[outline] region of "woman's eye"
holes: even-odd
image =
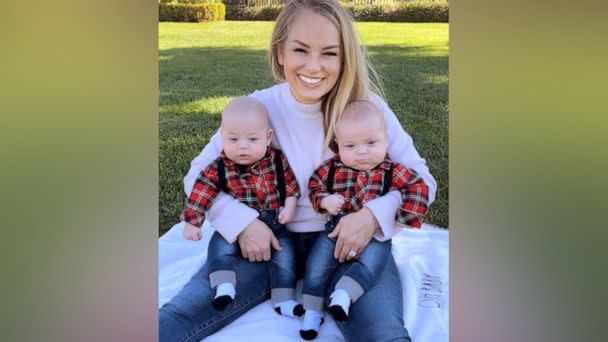
[[[238,140],[235,138],[229,138],[229,141],[231,142],[235,142]]]
[[[376,141],[372,140],[371,140],[369,141],[368,142],[369,145],[374,145]]]
[[[326,56],[330,56],[334,57],[337,56],[337,53],[333,52],[326,52],[325,54]]]
[[[293,50],[296,52],[299,53],[303,53],[307,52],[303,49],[301,48],[297,48]]]
[[[250,141],[254,142],[258,140],[258,138],[250,138]]]
[[[348,144],[344,146],[347,148],[352,148],[355,146],[352,144]]]

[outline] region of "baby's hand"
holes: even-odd
[[[201,229],[193,225],[186,222],[182,233],[184,237],[188,240],[196,241],[200,240],[202,236]]]
[[[332,194],[322,199],[320,204],[321,208],[323,208],[329,212],[330,214],[334,215],[338,214],[345,202],[345,200],[343,196],[338,194]]]
[[[279,223],[281,224],[285,224],[291,221],[292,221],[295,216],[295,208],[291,207],[282,207],[279,212],[278,219]]]
[[[284,206],[280,209],[278,217],[278,220],[280,224],[285,224],[293,220],[295,216],[296,209],[297,203],[298,198],[297,198],[293,196],[288,196],[285,200]]]

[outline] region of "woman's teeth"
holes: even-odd
[[[302,75],[298,75],[298,76],[304,83],[313,85],[318,83],[323,80],[321,79],[323,78],[310,78]]]

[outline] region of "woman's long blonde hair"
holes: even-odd
[[[269,58],[273,75],[278,82],[285,82],[284,68],[279,64],[278,57],[279,49],[282,49],[287,37],[290,26],[297,14],[304,10],[309,10],[326,18],[334,24],[339,32],[341,44],[341,72],[335,85],[322,100],[322,109],[324,117],[325,147],[337,153],[337,146],[334,139],[336,123],[347,104],[351,102],[364,99],[371,91],[381,96],[383,95],[378,75],[368,59],[365,47],[360,43],[356,33],[351,15],[341,6],[337,0],[287,0],[276,20],[272,33],[269,54]],[[373,80],[369,79],[371,73]]]

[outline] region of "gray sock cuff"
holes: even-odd
[[[294,300],[295,298],[295,289],[291,288],[275,288],[271,289],[271,302],[274,303],[282,302],[288,300]]]
[[[342,276],[336,284],[335,289],[342,289],[348,293],[353,303],[357,301],[364,293],[364,290],[359,283],[352,278],[348,276]]]
[[[303,300],[302,298],[303,303],[302,303],[305,310],[313,310],[319,312],[323,312],[324,310],[324,306],[325,298],[323,297],[314,296],[305,294],[303,294]]]
[[[210,282],[210,286],[212,289],[216,288],[219,284],[226,283],[232,283],[236,288],[236,276],[234,271],[224,270],[220,270],[210,273],[209,276]]]

